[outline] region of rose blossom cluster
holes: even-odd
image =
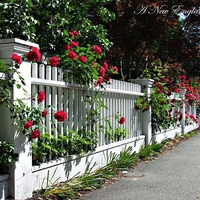
[[[187,106],[196,104],[197,106],[200,96],[199,97],[200,86],[200,82],[199,80],[195,80],[196,82],[196,87],[193,87],[193,85],[194,79],[187,79],[185,75],[181,75],[183,76],[178,76],[178,83],[174,84],[168,79],[166,78],[162,78],[162,84],[157,81],[154,81],[154,84],[156,88],[156,93],[163,93],[167,96],[171,96],[171,95],[173,92],[177,94],[178,94],[182,91],[185,90],[185,102]]]
[[[62,110],[59,111],[58,111],[54,114],[54,118],[58,121],[60,122],[64,122],[67,118],[67,114]],[[29,119],[31,120],[29,120],[24,124],[24,128],[25,130],[29,130],[33,125],[37,126],[37,122],[34,122],[36,121]],[[39,90],[37,97],[37,101],[40,103],[44,101],[46,97],[45,93],[43,91]],[[36,139],[36,138],[40,137],[40,130],[39,132],[38,128],[34,128],[31,133],[30,135],[32,139]],[[48,112],[47,108],[46,110],[45,108],[41,113],[41,117],[43,117],[43,118],[47,116]]]
[[[99,63],[94,62],[92,63],[88,62],[88,58],[82,51],[79,56],[78,54],[79,50],[76,49],[80,46],[79,45],[75,40],[74,42],[75,37],[79,35],[77,31],[75,30],[71,32],[70,31],[69,35],[72,40],[71,40],[66,44],[63,46],[63,50],[64,50],[68,58],[74,61],[78,60],[79,61],[84,64],[84,63],[89,65],[97,70],[98,74],[97,82],[96,80],[94,83],[95,86],[102,85],[102,83],[108,83],[110,80],[110,75],[119,73],[118,72],[118,68],[115,66],[111,66],[110,69],[107,62],[103,62],[102,65],[97,64]],[[90,50],[94,55],[98,56],[102,54],[102,50],[100,46],[96,45],[92,45]]]
[[[24,130],[32,130],[30,134],[31,139],[35,139],[39,137],[40,137],[40,132],[37,127],[38,123],[37,125],[38,122],[31,119],[30,119],[26,121],[24,125]],[[28,61],[39,62],[41,59],[41,54],[38,48],[36,47],[30,46],[30,51],[25,54],[26,57]],[[64,111],[60,110],[54,114],[54,118],[58,121],[60,122],[64,122],[66,120],[67,116],[67,115]],[[11,58],[19,67],[22,62],[22,59],[18,54],[14,53],[11,56]],[[59,58],[56,56],[54,56],[49,59],[49,63],[52,67],[56,67],[59,63]],[[38,102],[39,103],[43,102],[46,98],[46,96],[44,92],[40,90],[38,92],[37,98],[36,98]],[[42,111],[37,110],[41,113],[41,117],[43,118],[47,116],[48,112],[47,108]],[[32,113],[32,117],[34,114],[35,113]]]
[[[143,99],[138,99],[135,104],[135,109],[137,110],[141,110],[143,112],[148,111],[150,107],[149,108],[149,104],[147,100]]]
[[[183,118],[183,115],[180,111],[176,110],[175,110],[173,115],[172,110],[171,108],[168,112],[169,120],[172,121],[173,119],[173,117],[176,121],[180,122]],[[191,126],[192,125],[194,121],[194,123],[199,123],[199,119],[198,121],[193,114],[189,114],[189,112],[187,111],[185,111],[185,121],[186,125],[188,122]],[[180,126],[179,122],[177,125],[178,126]]]
[[[82,65],[84,64],[88,66],[93,68],[94,71],[95,69],[98,75],[96,79],[97,79],[94,83],[95,86],[101,85],[104,83],[109,83],[110,79],[110,75],[119,73],[118,72],[118,68],[115,66],[111,66],[109,67],[107,62],[102,62],[102,64],[97,63],[93,60],[99,59],[102,53],[102,51],[101,47],[95,44],[91,46],[90,47],[89,52],[88,54],[88,49],[84,54],[84,48],[79,48],[79,44],[75,40],[75,38],[79,35],[78,31],[74,30],[70,32],[69,33],[69,42],[63,46],[63,49],[65,53],[66,58],[71,59],[69,60],[80,62],[78,63]],[[33,46],[30,46],[30,51],[25,54],[25,57],[21,57],[16,54],[15,53],[11,55],[12,60],[19,66],[22,62],[22,58],[26,58],[28,61],[35,62],[40,62],[41,58],[41,54],[38,48]],[[37,128],[38,122],[33,119],[27,119],[27,120],[24,125],[24,130],[32,130],[30,136],[33,139],[40,137],[40,132],[38,126]],[[67,119],[67,115],[63,110],[59,110],[54,114],[54,118],[59,122],[63,122]],[[49,59],[48,64],[49,64],[53,67],[57,67],[61,61],[59,57],[57,56],[53,56]],[[46,97],[45,92],[39,90],[36,98],[39,104],[40,103],[44,101]],[[48,113],[48,109],[44,109],[44,110],[40,112],[42,118],[46,117]],[[124,116],[118,121],[119,123],[120,124],[124,124],[125,120]],[[91,62],[91,57],[94,58]],[[89,55],[88,57],[86,56]]]
[[[118,68],[115,66],[111,66],[111,68],[108,67],[108,63],[107,62],[103,62],[103,64],[99,67],[98,74],[98,80],[95,82],[94,83],[95,86],[102,85],[103,82],[108,83],[109,83],[110,79],[110,75],[115,74],[119,73],[118,72]]]

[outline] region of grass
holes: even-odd
[[[195,135],[199,131],[192,131],[192,132],[185,134],[181,136],[177,136],[173,139],[166,139],[159,143],[153,141],[151,145],[144,147],[143,145],[138,153],[134,152],[132,148],[130,147],[125,148],[120,154],[112,153],[106,155],[107,159],[107,165],[103,167],[93,171],[93,170],[96,165],[96,163],[92,166],[88,166],[84,174],[80,176],[77,175],[63,183],[55,184],[50,185],[51,181],[47,178],[46,182],[47,186],[48,186],[46,190],[42,190],[39,197],[42,199],[47,199],[68,200],[76,198],[82,196],[86,192],[91,191],[95,189],[101,188],[105,183],[112,182],[118,180],[118,175],[120,171],[127,171],[134,167],[138,162],[146,160],[150,160],[167,150],[171,149],[178,144],[183,140],[186,140],[191,137]],[[39,199],[37,198],[30,198],[33,199]],[[38,193],[36,196],[40,194]]]

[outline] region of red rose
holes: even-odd
[[[78,32],[75,30],[74,30],[71,32],[75,35],[73,36],[78,36]]]
[[[118,68],[116,66],[112,66],[112,69],[117,72],[118,72]]]
[[[74,51],[71,51],[68,53],[68,57],[72,59],[73,60],[75,60],[77,56],[77,55]]]
[[[69,50],[70,49],[70,45],[67,45],[67,44],[63,46],[63,50]]]
[[[86,62],[87,60],[88,59],[84,56],[80,56],[79,59],[81,62]]]
[[[122,116],[119,121],[119,124],[124,124],[125,120],[124,116],[123,118]]]
[[[31,136],[34,140],[35,139],[40,137],[40,132],[36,129],[31,132]]]
[[[162,100],[160,104],[163,105],[166,103],[163,101]]]
[[[73,41],[69,44],[74,47],[78,47],[78,43],[74,41]]]
[[[42,116],[42,117],[46,117],[47,113],[48,115],[48,110],[46,108],[44,111],[43,109]]]
[[[135,109],[138,110],[139,110],[139,106],[135,106]]]
[[[106,75],[103,76],[105,77],[103,77],[105,82],[109,82],[110,81],[110,77]]]
[[[105,69],[106,71],[108,69],[108,65],[106,61],[105,63],[104,61],[103,66]]]
[[[195,119],[194,115],[190,114],[189,116],[191,119]]]
[[[73,32],[69,32],[69,37],[74,37],[74,33]]]
[[[30,61],[36,61],[36,62],[40,61],[41,57],[41,54],[38,48],[31,46],[30,45],[30,49],[31,51],[27,53],[26,52],[27,59]]]
[[[96,83],[95,81],[94,84],[97,88],[98,84],[97,81]]]
[[[146,105],[145,110],[146,111],[150,110],[149,109],[149,105]]]
[[[26,122],[24,126],[24,129],[28,129],[32,126],[33,122],[30,120]]]
[[[100,67],[99,71],[99,75],[102,76],[106,75],[105,74],[105,70],[106,71],[104,67]]]
[[[176,92],[174,93],[179,93],[180,91],[180,90],[176,88],[174,91]]]
[[[51,57],[49,61],[51,66],[56,67],[58,65],[59,61],[58,57],[54,56],[52,57]]]
[[[18,62],[16,63],[20,65],[22,63],[22,59],[21,58],[18,54],[14,53],[11,55],[11,58],[16,62]]]
[[[91,51],[97,53],[97,54],[101,54],[102,52],[101,46],[100,48],[98,45],[93,45],[91,49]]]
[[[103,79],[100,75],[98,78],[97,84],[100,85],[102,84],[103,80]]]
[[[61,111],[57,111],[54,115],[54,118],[59,121],[62,122],[64,122],[66,120],[67,116],[67,115],[63,110],[59,110]]]
[[[40,102],[44,101],[46,97],[44,92],[40,90],[39,91],[37,98],[38,102]]]

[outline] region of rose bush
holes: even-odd
[[[108,83],[109,81],[109,76],[112,74],[117,74],[119,69],[115,66],[108,66],[108,63],[102,60],[103,53],[101,47],[95,44],[93,45],[88,45],[87,47],[83,47],[75,41],[76,37],[78,37],[79,33],[75,30],[69,33],[69,37],[66,38],[66,44],[63,45],[63,53],[60,57],[59,60],[60,62],[58,67],[60,67],[63,69],[65,81],[70,82],[68,81],[74,80],[72,81],[79,84],[90,85],[94,83],[96,86],[101,85],[104,83]]]
[[[92,45],[88,45],[87,47],[83,47],[75,40],[79,35],[78,31],[74,30],[68,34],[68,35],[63,46],[63,54],[50,56],[46,63],[53,67],[63,68],[62,70],[65,81],[72,81],[76,83],[89,85],[99,86],[103,86],[104,83],[109,83],[110,75],[118,73],[118,68],[115,66],[111,66],[109,67],[108,63],[102,60],[103,53],[101,47],[96,44]],[[52,105],[48,105],[45,109],[42,105],[46,105],[46,95],[44,91],[40,90],[39,89],[38,94],[34,94],[31,98],[37,101],[37,107],[29,107],[24,104],[22,100],[17,100],[18,104],[14,105],[9,101],[9,107],[13,116],[10,117],[19,119],[22,124],[23,133],[26,134],[29,139],[30,140],[38,138],[45,128],[44,125],[44,120],[51,112],[49,113],[50,108],[52,112]],[[18,73],[17,70],[19,68],[23,61],[37,62],[41,63],[42,54],[38,48],[31,46],[30,51],[21,56],[15,54],[11,55],[11,59],[12,59],[14,63],[15,69],[14,73]],[[53,115],[55,120],[59,122],[64,122],[67,118],[67,114],[62,110],[58,110]],[[119,124],[123,124],[125,122],[125,118],[121,118],[119,121]],[[25,85],[23,77],[20,77],[21,83]],[[12,85],[15,85],[15,80],[12,80]],[[22,85],[18,84],[17,86],[20,90],[21,86]],[[100,87],[96,87],[95,89],[97,92]]]
[[[153,133],[158,132],[156,131],[161,131],[162,128],[167,129],[172,126],[176,127],[180,126],[182,118],[182,113],[177,109],[181,109],[183,102],[184,102],[186,106],[194,106],[198,107],[199,103],[200,95],[200,82],[198,78],[191,79],[187,79],[186,75],[183,75],[176,77],[171,80],[167,78],[162,75],[162,67],[154,67],[152,73],[146,68],[143,73],[143,78],[150,78],[154,79],[154,83],[151,91],[151,95],[149,100],[147,100],[147,97],[143,98],[139,98],[136,100],[135,107],[136,110],[147,111],[151,104],[152,120],[152,127]],[[194,117],[190,117],[186,111],[186,119],[185,124],[198,123],[198,120]]]

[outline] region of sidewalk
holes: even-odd
[[[93,192],[88,193],[83,196],[80,200],[195,200],[200,199],[200,132],[198,134],[186,141],[181,142],[179,145],[172,150],[165,153],[167,154],[161,155],[158,159],[145,163],[141,163],[134,169],[119,181],[109,185],[106,185],[103,189],[99,189]]]

